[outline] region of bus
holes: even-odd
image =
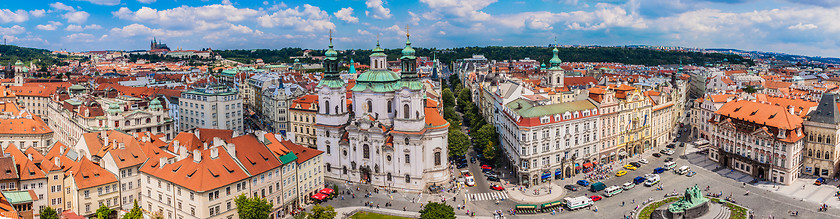
[[[668,161],[670,162],[665,163],[663,167],[668,170],[674,169],[676,167],[676,163],[672,161]]]
[[[622,192],[623,190],[621,187],[617,186],[609,186],[611,187],[607,187],[604,191],[604,196],[609,197],[611,197]]]
[[[571,198],[573,197],[567,197],[563,199],[563,204],[570,210],[574,210],[582,208],[589,206],[593,204],[592,200],[588,197],[584,196],[579,196],[581,197],[577,197]]]
[[[660,176],[657,174],[650,174],[646,176],[646,181],[643,183],[647,186],[652,186],[660,181]]]

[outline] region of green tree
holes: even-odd
[[[458,96],[458,105],[462,107],[462,108],[466,106],[467,105],[471,105],[470,91],[467,89],[461,89]]]
[[[134,202],[134,205],[132,209],[121,218],[123,219],[143,219],[143,213],[142,211],[138,205],[136,199]]]
[[[108,219],[113,212],[114,210],[109,208],[103,204],[97,209],[95,214],[97,219]]]
[[[748,86],[744,88],[743,91],[747,93],[754,93],[758,90],[753,86]]]
[[[454,108],[454,107],[449,106],[451,107],[445,107],[444,110],[444,119],[449,120],[457,121],[461,120],[461,118],[456,112]],[[449,125],[455,126],[459,126],[459,124],[457,123],[452,123]]]
[[[237,207],[237,212],[240,219],[261,219],[268,218],[270,213],[273,208],[273,204],[268,202],[265,198],[255,197],[250,198],[245,196],[244,194],[241,194],[234,200]]]
[[[419,211],[421,219],[452,219],[456,218],[455,216],[454,209],[450,206],[444,203],[431,202],[426,205]]]
[[[52,208],[48,206],[39,211],[40,217],[42,219],[59,219],[57,212]]]
[[[492,161],[493,160],[498,156],[498,150],[494,143],[494,142],[491,141],[486,145],[482,151],[483,156],[487,159]]]
[[[335,218],[337,214],[332,206],[328,206],[324,207],[316,204],[313,208],[312,207],[311,213],[307,213],[309,219],[331,219]]]
[[[468,149],[470,144],[468,136],[459,130],[454,130],[450,129],[448,135],[448,150],[449,156],[460,155],[464,155]]]
[[[445,107],[455,106],[456,102],[454,94],[449,88],[444,88],[444,90],[442,92],[442,100]]]
[[[497,139],[498,135],[497,135],[495,127],[492,125],[484,123],[472,136],[477,145],[483,145],[481,146],[487,145],[491,143],[495,143],[495,139]]]

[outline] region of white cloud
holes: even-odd
[[[348,23],[358,23],[359,19],[358,18],[353,16],[354,9],[350,7],[346,7],[348,8],[343,8],[333,14],[339,19]]]
[[[384,4],[383,0],[367,0],[365,1],[366,7],[371,10],[369,11],[365,11],[365,14],[370,17],[377,19],[388,19],[392,16],[390,12],[390,9],[384,7],[383,4]]]
[[[788,29],[793,30],[798,30],[800,31],[814,29],[818,28],[816,25],[812,24],[804,24],[801,22],[795,25],[788,26]]]
[[[44,9],[40,9],[36,10],[33,10],[28,13],[34,17],[41,17],[45,16],[46,12]]]
[[[491,16],[487,13],[479,11],[493,3],[497,2],[497,0],[419,0],[423,3],[427,4],[427,6],[435,11],[442,12],[459,18],[463,18],[472,21],[483,21],[490,20]]]
[[[223,0],[222,3],[222,4],[227,5],[232,5],[232,2],[229,0]]]
[[[51,3],[49,4],[51,8],[55,9],[57,11],[75,11],[75,9],[71,6],[66,5],[60,2],[54,2],[56,3]],[[51,11],[52,13],[52,10]]]
[[[85,23],[87,19],[90,15],[89,13],[82,11],[76,11],[74,12],[69,12],[61,16],[67,19],[68,24],[69,23],[75,23],[80,24]]]
[[[140,24],[135,23],[125,26],[121,28],[112,28],[110,31],[111,35],[124,36],[122,37],[145,36],[154,36],[175,37],[186,36],[191,33],[188,31],[177,31],[158,29],[153,29]]]
[[[105,5],[112,6],[120,4],[120,0],[81,0],[83,1],[87,1],[93,4],[101,5]]]
[[[20,34],[25,32],[25,28],[21,26],[17,25],[14,25],[14,26],[6,28],[7,27],[0,27],[0,35],[15,35]]]
[[[372,33],[368,31],[360,29],[357,29],[357,33],[360,35],[372,35]]]
[[[192,27],[198,25],[210,25],[207,23],[214,23],[218,24],[228,22],[240,22],[256,16],[260,14],[258,10],[243,8],[237,8],[231,5],[220,5],[216,4],[197,7],[183,6],[171,9],[159,10],[147,7],[142,7],[136,11],[132,11],[126,7],[122,7],[117,11],[111,13],[115,16],[121,19],[154,24],[171,27]]]
[[[148,4],[156,2],[158,0],[136,0],[141,3]]]
[[[56,30],[58,27],[59,26],[63,24],[61,22],[53,21],[49,21],[48,24],[40,25],[36,25],[36,28],[40,30],[47,30],[49,31]]]
[[[91,34],[85,33],[75,33],[65,36],[65,38],[66,40],[72,42],[91,42],[95,41],[95,37]]]
[[[7,23],[12,22],[19,23],[24,22],[28,20],[28,12],[24,10],[20,10],[12,11],[9,9],[3,9],[1,10],[0,11],[0,23]]]
[[[420,17],[416,14],[410,11],[408,11],[408,13],[410,16],[410,18],[409,23],[410,23],[415,26],[417,26],[419,25]]]
[[[94,24],[82,26],[80,25],[70,24],[64,29],[67,31],[76,32],[80,32],[84,30],[89,30],[102,29],[102,27],[100,25]]]
[[[329,14],[318,7],[307,4],[305,4],[303,10],[300,10],[300,7],[290,8],[278,11],[272,14],[269,14],[258,17],[257,20],[260,26],[271,28],[280,26],[285,27],[291,27],[299,31],[309,32],[322,31],[326,32],[327,30],[335,28],[335,24],[331,23]]]

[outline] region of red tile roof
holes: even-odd
[[[257,175],[281,166],[281,162],[277,158],[269,149],[252,134],[248,134],[231,139],[228,143],[232,143],[236,146],[235,155],[240,162],[251,175]]]
[[[65,173],[65,175],[70,175],[71,173],[74,178],[75,182],[78,189],[83,189],[117,182],[116,176],[112,173],[89,160],[85,157],[81,157],[79,162],[75,166]]]
[[[306,147],[299,145],[287,140],[281,141],[284,146],[294,152],[297,158],[297,160],[296,160],[298,164],[308,161],[310,159],[323,153],[323,151]]]

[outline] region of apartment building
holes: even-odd
[[[318,95],[304,95],[294,100],[291,105],[289,110],[290,114],[291,125],[288,136],[291,141],[311,148],[315,148],[316,138],[315,131],[316,117],[318,110]]]
[[[120,207],[118,186],[119,182],[114,174],[94,163],[85,157],[81,157],[78,163],[65,172],[64,184],[65,190],[70,192],[65,197],[65,209],[72,210],[80,215],[88,217],[95,215],[97,209],[101,206],[105,206],[112,209]]]
[[[0,102],[0,124],[5,127],[0,129],[0,146],[5,148],[13,144],[21,150],[25,150],[29,148],[33,148],[41,152],[45,152],[49,146],[53,143],[54,132],[39,116],[32,113],[13,102]]]
[[[804,122],[804,128],[806,137],[803,155],[804,159],[802,173],[819,177],[831,178],[837,174],[840,169],[840,158],[837,157],[840,152],[840,112],[838,104],[838,99],[840,95],[833,93],[825,93],[822,96],[818,106],[813,112],[809,113],[807,118]]]
[[[243,133],[243,104],[242,100],[235,89],[225,86],[214,85],[182,92],[179,102],[181,121],[181,130],[186,130],[194,128],[222,129],[233,130],[238,135]]]
[[[44,172],[38,167],[43,157],[32,149],[29,150],[32,152],[25,154],[12,144],[4,150],[4,153],[14,158],[14,161],[19,171],[20,182],[19,191],[26,192],[26,196],[30,196],[30,190],[32,198],[30,203],[30,208],[34,209],[29,218],[39,218],[39,210],[47,206],[47,186],[47,178]]]

